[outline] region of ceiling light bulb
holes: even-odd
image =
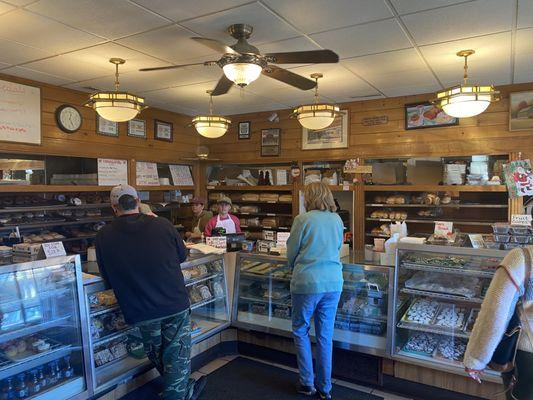
[[[262,71],[262,66],[252,63],[230,63],[223,66],[223,71],[225,75],[228,79],[232,81],[239,86],[243,87],[258,79]]]
[[[203,136],[209,138],[217,138],[223,136],[227,131],[232,121],[222,116],[217,115],[213,115],[213,106],[211,92],[210,90],[206,92],[210,95],[209,108],[209,115],[201,115],[194,117],[191,123],[195,128],[198,133]]]

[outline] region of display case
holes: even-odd
[[[88,397],[87,369],[88,364],[83,351],[87,338],[85,327],[85,314],[83,309],[81,265],[79,256],[68,256],[37,261],[12,264],[6,259],[2,260],[3,265],[0,270],[0,399],[79,399]]]
[[[125,321],[112,289],[109,289],[101,278],[95,277],[85,282],[85,292],[88,321],[91,374],[94,393],[100,393],[134,375],[149,369],[151,365],[145,354],[138,329],[127,325]],[[197,343],[229,326],[229,311],[227,297],[227,289],[222,256],[207,256],[185,262],[181,266],[191,305],[192,343]]]
[[[464,374],[463,358],[469,338],[486,292],[497,267],[507,252],[498,250],[463,248],[448,246],[438,246],[405,244],[399,243],[397,253],[397,273],[395,279],[395,313],[393,321],[392,345],[393,357],[402,361],[453,373]],[[487,370],[484,378],[496,382],[501,381],[497,373]]]
[[[383,356],[388,353],[387,345],[390,332],[388,322],[392,300],[393,279],[394,269],[387,267],[343,263],[344,284],[335,321],[333,341],[335,346]],[[286,258],[266,255],[240,253],[237,258],[233,310],[233,324],[238,327],[286,336],[291,336],[291,317],[292,309],[290,291],[291,271],[288,267]],[[312,326],[310,333],[313,338],[316,332]]]

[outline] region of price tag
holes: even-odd
[[[532,217],[531,215],[523,214],[513,214],[511,220],[511,224],[514,225],[531,226],[532,221]]]
[[[452,236],[453,234],[453,222],[443,221],[435,221],[435,226],[434,233],[435,237],[441,237],[448,238]]]
[[[481,234],[468,234],[470,240],[473,248],[483,248],[485,247],[483,237]]]
[[[66,252],[63,243],[60,241],[56,242],[42,243],[42,250],[44,254],[44,255],[47,259],[50,258],[62,256],[66,256]]]

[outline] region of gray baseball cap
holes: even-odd
[[[117,205],[119,202],[119,198],[123,195],[130,195],[135,198],[138,198],[138,194],[136,190],[136,189],[129,185],[124,185],[122,184],[117,186],[113,187],[110,193],[110,201],[112,205]]]

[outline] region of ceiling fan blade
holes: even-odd
[[[205,61],[207,62],[196,63],[177,65],[161,67],[143,68],[138,70],[144,72],[150,71],[153,71],[166,70],[179,68],[191,66],[204,65],[209,65],[214,62],[210,61]]]
[[[191,39],[208,47],[220,53],[227,54],[241,54],[234,50],[229,46],[217,40],[213,39],[198,37],[191,37]]]
[[[229,80],[225,75],[222,75],[215,88],[211,94],[213,96],[217,96],[225,94],[229,91],[233,84],[233,81]]]
[[[334,52],[330,50],[315,50],[311,51],[290,52],[272,53],[268,53],[264,56],[271,58],[274,63],[286,64],[293,63],[337,63],[339,60],[339,56]]]
[[[262,70],[262,74],[269,77],[280,81],[303,90],[309,90],[315,88],[316,82],[307,78],[301,76],[282,68],[270,65]]]

